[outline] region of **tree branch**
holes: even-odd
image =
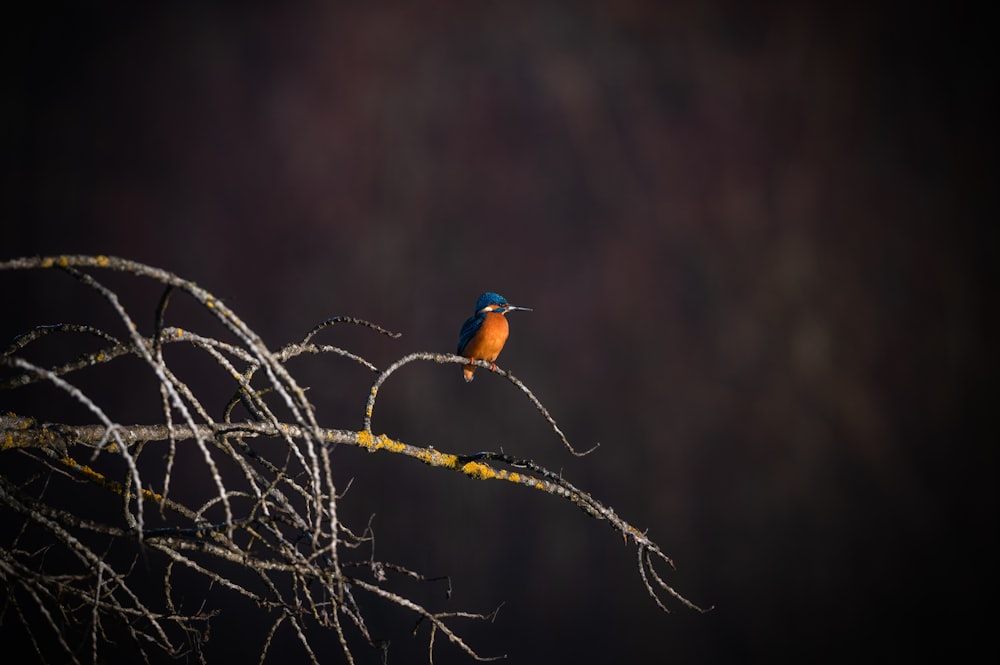
[[[7,588],[8,606],[40,649],[76,661],[69,635],[72,626],[86,626],[95,661],[110,621],[117,621],[142,653],[153,648],[173,656],[189,653],[203,662],[208,620],[216,610],[186,609],[173,581],[179,572],[240,598],[270,617],[260,656],[263,663],[280,631],[291,631],[312,663],[324,660],[310,625],[334,631],[340,651],[353,663],[355,646],[345,627],[371,647],[382,647],[368,626],[356,594],[402,608],[429,626],[428,658],[432,663],[436,635],[441,634],[472,658],[487,661],[453,629],[457,619],[491,620],[495,614],[426,608],[392,589],[394,578],[436,582],[398,564],[350,555],[362,543],[375,544],[369,525],[359,536],[339,521],[331,451],[339,445],[402,456],[479,481],[498,480],[560,498],[608,525],[637,548],[639,575],[650,597],[666,613],[669,598],[692,610],[705,611],[669,586],[653,564],[673,568],[673,563],[649,537],[590,494],[535,462],[496,452],[457,455],[431,445],[417,445],[371,430],[378,391],[395,372],[410,363],[469,364],[462,356],[428,352],[407,354],[383,370],[355,353],[314,341],[317,335],[332,325],[355,325],[392,338],[400,336],[362,319],[335,316],[318,324],[299,341],[273,352],[236,314],[211,293],[168,272],[123,259],[101,256],[30,257],[0,262],[0,271],[59,269],[107,303],[128,334],[122,338],[92,325],[65,323],[37,325],[16,337],[0,355],[0,390],[17,391],[31,385],[49,386],[81,404],[95,418],[92,424],[52,423],[35,414],[0,414],[0,453],[8,457],[0,468],[0,509],[19,517],[27,527],[0,541],[0,583]],[[326,428],[284,363],[295,356],[327,353],[346,357],[375,373],[359,430]],[[70,381],[84,369],[110,372],[120,357],[135,357],[159,385],[161,422],[125,425],[115,422],[94,392],[85,391]],[[212,417],[195,390],[166,363],[164,349],[179,343],[196,350],[233,382],[221,421]],[[163,290],[154,310],[152,331],[145,336],[115,293],[86,271],[113,270],[160,282]],[[175,294],[185,295],[217,319],[236,342],[167,324]],[[28,360],[42,339],[83,335],[101,346],[67,362]],[[164,573],[162,607],[134,590],[132,566],[140,556],[145,563],[155,553]],[[559,440],[572,455],[584,456],[598,447],[578,452],[533,392],[509,372],[498,368],[495,373],[517,387],[548,423]],[[211,479],[212,492],[198,500],[171,480],[182,469],[185,479],[199,471]],[[64,572],[55,572],[33,553],[58,547],[72,555]],[[132,548],[131,565],[116,565],[104,553]],[[233,423],[235,405],[243,404],[251,419]],[[17,481],[10,473],[19,460],[29,473]],[[101,511],[102,498],[117,510]],[[280,445],[250,444],[264,439]],[[87,501],[76,500],[88,487]]]

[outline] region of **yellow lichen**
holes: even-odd
[[[398,453],[406,452],[406,445],[385,435],[374,436],[369,430],[363,430],[356,433],[358,438],[358,445],[367,449],[371,452],[378,450],[387,450],[391,452]]]
[[[153,490],[143,489],[142,492],[143,496],[148,500],[158,501],[162,500],[163,496],[158,493],[151,491]]]
[[[454,469],[457,465],[458,458],[454,455],[440,452],[431,448],[426,449],[418,449],[416,458],[429,465]]]
[[[395,440],[383,434],[377,437],[376,447],[380,449],[385,449],[395,453],[399,453],[404,452],[406,448],[405,444]]]
[[[68,258],[64,255],[61,255],[58,260],[58,265],[61,267],[67,267],[69,264]]]
[[[496,472],[489,466],[478,462],[469,462],[462,466],[463,473],[477,479],[483,480],[496,478],[497,476]]]
[[[54,263],[52,258],[50,257],[46,257],[46,258],[42,260],[41,265],[42,268],[48,268],[52,267],[53,263]]]
[[[95,260],[96,265],[100,267],[107,267],[110,262],[107,256],[103,255],[98,255]]]
[[[120,495],[125,494],[124,486],[120,483],[108,479],[102,474],[93,469],[87,465],[81,464],[71,457],[66,456],[60,459],[64,465],[75,469],[83,475],[102,487]],[[140,491],[145,499],[161,501],[163,499],[162,495],[145,488]],[[129,494],[128,498],[133,498],[135,495]]]

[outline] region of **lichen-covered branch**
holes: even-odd
[[[20,624],[45,661],[80,660],[75,645],[85,635],[95,662],[104,647],[124,636],[143,659],[153,650],[204,662],[209,620],[222,610],[210,597],[223,593],[268,616],[269,632],[261,637],[262,663],[273,650],[274,639],[285,631],[294,637],[311,663],[325,660],[318,631],[332,631],[337,650],[351,663],[362,643],[381,649],[362,608],[375,601],[400,607],[428,627],[428,660],[433,662],[435,638],[441,635],[473,659],[486,660],[459,634],[457,620],[490,620],[494,614],[425,606],[397,591],[395,580],[406,579],[437,585],[443,578],[428,578],[397,563],[375,559],[370,525],[357,533],[339,519],[332,450],[341,445],[408,457],[440,470],[460,473],[475,481],[499,480],[566,500],[609,526],[637,548],[639,576],[656,605],[667,612],[669,598],[693,610],[705,611],[668,586],[656,565],[671,568],[673,563],[648,536],[584,490],[534,462],[497,452],[460,455],[372,431],[378,389],[409,363],[467,364],[470,360],[448,353],[407,354],[383,370],[353,352],[315,340],[328,326],[356,325],[390,337],[399,336],[365,320],[336,316],[318,324],[299,341],[272,351],[234,312],[208,291],[167,271],[109,256],[28,257],[0,263],[0,270],[59,270],[109,306],[112,320],[125,334],[86,323],[36,322],[8,343],[0,356],[0,395],[44,387],[79,405],[94,418],[89,425],[54,420],[40,401],[35,409],[0,413],[0,510],[23,525],[0,539],[0,580],[8,599],[0,608],[0,625]],[[356,362],[374,375],[359,429],[328,428],[285,363],[304,354],[334,354]],[[132,358],[154,378],[160,390],[159,419],[126,425],[116,420],[101,393],[76,377],[103,371],[112,381],[122,358]],[[101,271],[116,271],[158,282],[161,294],[148,314],[134,316],[98,277]],[[167,363],[168,349],[181,345],[203,359],[204,371],[221,372],[232,385],[222,396],[182,377],[184,371]],[[174,325],[170,305],[182,293],[218,320],[225,335]],[[573,455],[586,455],[597,446],[579,453],[532,391],[508,371],[495,372],[518,388],[549,424],[559,442]],[[52,339],[90,340],[91,348],[74,358],[43,352]],[[159,593],[140,592],[134,567],[160,570]],[[191,579],[202,585],[202,600],[192,604]],[[247,411],[244,420],[234,418],[238,404]],[[141,320],[152,321],[151,330],[141,331]],[[68,556],[52,556],[54,547]]]

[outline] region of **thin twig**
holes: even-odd
[[[167,271],[113,256],[30,257],[0,262],[0,270],[61,270],[107,304],[128,335],[121,338],[96,326],[64,323],[35,326],[8,344],[0,358],[0,389],[18,390],[29,384],[50,386],[83,406],[95,421],[90,424],[46,423],[31,415],[0,413],[0,451],[33,468],[16,482],[5,475],[13,465],[0,464],[0,508],[19,517],[22,527],[0,545],[0,584],[41,658],[78,661],[74,647],[87,643],[93,662],[102,658],[110,637],[105,627],[115,620],[147,661],[155,651],[206,663],[209,621],[219,592],[270,616],[267,634],[248,637],[261,640],[261,662],[274,653],[278,633],[291,630],[309,662],[325,662],[323,631],[332,631],[346,662],[354,663],[358,646],[387,650],[387,644],[373,637],[365,616],[374,600],[412,613],[418,626],[429,625],[427,657],[433,663],[436,639],[442,634],[472,659],[485,660],[454,628],[464,619],[492,621],[495,616],[417,603],[390,589],[398,578],[446,584],[443,602],[452,596],[451,577],[431,577],[376,556],[371,518],[360,532],[342,522],[337,504],[351,483],[339,492],[335,483],[335,446],[342,445],[407,457],[440,470],[456,472],[476,481],[499,480],[561,498],[636,545],[640,578],[656,605],[666,612],[671,599],[695,611],[706,611],[679,594],[656,569],[673,569],[673,563],[649,537],[583,489],[533,461],[491,451],[459,456],[430,445],[416,445],[372,432],[372,417],[379,388],[397,369],[416,361],[466,365],[470,359],[450,354],[422,353],[408,354],[381,371],[368,360],[337,346],[315,344],[316,334],[338,323],[357,325],[396,339],[399,334],[354,317],[331,317],[311,329],[302,340],[273,351],[228,306],[206,290]],[[315,410],[285,364],[295,356],[324,353],[344,356],[375,372],[360,430],[321,427]],[[159,422],[123,425],[75,377],[82,369],[99,368],[113,381],[117,358],[135,357],[159,386]],[[151,316],[132,317],[114,292],[89,273],[112,270],[150,279],[163,288]],[[196,392],[167,361],[177,343],[197,350],[209,371],[221,372],[230,382],[220,398]],[[69,335],[90,335],[100,348],[51,366],[26,359],[40,340]],[[235,340],[171,325],[172,302],[187,297],[213,316]],[[514,375],[481,360],[471,364],[493,370],[521,390],[571,454],[581,457],[597,447],[579,453],[535,394]],[[162,575],[162,598],[141,596],[136,583],[156,565]],[[244,403],[251,420],[233,422],[235,404]],[[193,601],[187,586],[193,578],[206,584]],[[32,543],[39,533],[48,536],[42,548]],[[148,321],[152,330],[141,331],[135,321]],[[160,508],[144,515],[144,501]],[[45,556],[53,548],[71,556]],[[110,517],[102,502],[117,508]],[[221,418],[212,415],[223,404]]]

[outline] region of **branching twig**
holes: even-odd
[[[636,544],[640,579],[658,606],[666,612],[669,598],[692,610],[705,611],[668,586],[653,564],[674,567],[655,542],[587,492],[532,461],[496,452],[456,455],[430,445],[414,445],[371,430],[378,390],[394,372],[413,361],[469,365],[467,357],[429,352],[407,354],[383,370],[350,351],[312,341],[321,330],[338,323],[357,325],[394,339],[400,336],[362,319],[335,316],[313,327],[302,340],[273,351],[219,299],[193,283],[162,270],[119,258],[99,256],[64,256],[0,261],[0,270],[60,269],[101,297],[127,332],[123,338],[94,326],[65,323],[39,325],[16,337],[0,354],[0,390],[17,390],[31,384],[50,385],[85,407],[95,424],[44,423],[37,414],[0,413],[0,453],[9,457],[0,467],[0,509],[17,516],[26,527],[0,542],[0,580],[9,598],[0,613],[12,612],[41,652],[78,662],[73,645],[83,636],[89,643],[92,661],[99,660],[113,618],[140,651],[157,649],[174,657],[188,652],[203,663],[211,603],[207,596],[194,608],[173,582],[180,572],[269,614],[269,629],[262,639],[261,663],[272,652],[278,632],[291,631],[312,663],[324,661],[315,629],[331,630],[346,660],[353,663],[357,640],[380,649],[364,616],[362,596],[402,608],[430,626],[427,658],[432,663],[436,636],[442,634],[471,658],[487,661],[454,630],[456,619],[492,620],[496,615],[426,607],[392,589],[394,578],[447,583],[444,601],[451,597],[451,578],[424,576],[402,565],[375,558],[371,523],[358,535],[339,520],[331,450],[338,444],[403,456],[477,480],[500,480],[567,500]],[[285,364],[293,357],[327,352],[346,357],[375,372],[360,429],[326,429]],[[123,357],[137,358],[159,385],[162,421],[128,426],[114,421],[95,395],[79,388],[74,375],[87,368],[102,367]],[[180,344],[193,348],[233,382],[220,418],[212,416],[207,402],[168,365],[166,349]],[[146,335],[115,294],[88,270],[113,270],[155,280],[163,289]],[[169,324],[169,304],[180,294],[191,298],[235,337],[235,342]],[[82,333],[102,346],[71,361],[45,362],[29,359],[39,340]],[[137,561],[162,567],[163,597],[160,601],[138,594],[133,569]],[[536,395],[509,371],[494,369],[526,395],[571,455],[584,456],[598,446],[578,453]],[[75,563],[58,572],[39,553],[60,547]],[[211,479],[211,492],[195,499],[189,479],[199,472]],[[13,461],[32,470],[24,479],[8,477]],[[251,420],[234,423],[233,408],[242,402]],[[357,549],[363,542],[372,544],[367,557]],[[143,510],[146,504],[159,506],[158,515]],[[81,626],[80,636],[70,638],[72,626]],[[43,629],[55,634],[55,641],[42,637]],[[41,544],[26,543],[44,533]],[[195,457],[183,452],[193,444]],[[86,501],[75,498],[86,489]]]
[[[534,394],[519,380],[512,374],[484,360],[473,360],[457,355],[426,352],[408,354],[401,358],[380,373],[370,389],[365,411],[364,422],[365,431],[371,432],[371,423],[376,397],[382,385],[389,376],[404,365],[419,360],[429,361],[441,364],[449,363],[466,365],[470,364],[488,369],[508,380],[522,390],[536,408],[549,423],[565,447],[575,456],[584,456],[594,451],[600,444],[598,443],[583,452],[578,452],[569,442],[564,434],[555,421]]]

